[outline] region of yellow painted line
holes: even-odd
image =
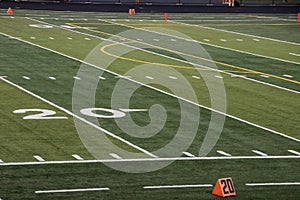
[[[171,52],[177,54],[195,58],[206,61],[231,68],[237,69],[245,71],[256,74],[263,75],[278,79],[293,83],[300,84],[300,82],[298,81],[282,77],[275,75],[257,71],[234,65],[217,61],[189,54],[184,53],[169,49],[154,45],[140,41],[113,34],[97,30],[93,30],[86,27],[79,26],[75,24],[71,23],[66,23],[67,25],[82,29],[97,33],[98,33],[110,36],[117,37],[121,39],[125,39],[129,41],[135,42],[153,47]]]

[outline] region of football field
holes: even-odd
[[[0,13],[0,150],[0,199],[216,199],[221,198],[210,194],[218,178],[232,177],[236,191],[236,199],[298,199],[300,191],[300,34],[300,25],[295,14],[256,14],[170,14],[165,22],[163,14],[92,13],[15,10],[13,15],[9,15],[2,9]]]

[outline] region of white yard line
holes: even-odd
[[[74,160],[56,161],[34,162],[14,162],[0,163],[0,166],[15,166],[36,165],[42,165],[49,164],[47,165],[56,164],[73,164],[94,163],[105,163],[126,162],[151,162],[172,161],[188,161],[209,160],[243,160],[254,159],[252,160],[259,159],[300,159],[300,156],[292,155],[290,156],[234,156],[228,157],[230,156],[210,157],[181,157],[173,158],[175,157],[169,158],[150,158],[128,159],[119,159],[121,160],[116,159],[96,160]]]
[[[2,77],[0,77],[0,81],[1,80],[15,87],[32,96],[54,107],[68,114],[73,117],[78,119],[95,128],[112,137],[134,148],[142,152],[151,157],[157,157],[155,155],[128,141],[103,128],[98,126],[87,120],[83,118],[60,106],[59,106],[52,102],[44,98],[39,96],[32,92],[14,83]]]
[[[251,151],[261,156],[265,156],[263,157],[269,156],[267,154],[257,150],[253,150]]]
[[[289,53],[290,55],[297,56],[298,56],[299,58],[300,54],[293,53]]]
[[[296,185],[300,185],[300,182],[280,182],[276,183],[247,183],[244,185],[249,186],[287,186]]]
[[[111,189],[107,187],[103,187],[105,188],[92,188],[76,189],[69,189],[53,190],[43,190],[35,191],[36,194],[51,193],[59,193],[74,192],[81,192],[96,191],[107,191]]]
[[[232,155],[223,151],[219,150],[217,150],[217,154],[218,153],[222,155],[227,156],[229,157],[232,156]]]
[[[182,152],[183,154],[189,157],[196,157],[194,155],[188,152]]]
[[[242,122],[256,127],[281,136],[295,141],[300,142],[300,139],[298,139],[288,135],[282,133],[262,126],[234,116],[219,111],[197,103],[164,91],[146,84],[136,81],[132,79],[125,79],[133,82],[165,94],[184,101],[193,105],[195,105],[208,110],[224,115],[231,118]],[[116,73],[92,64],[86,62],[68,55],[64,54],[48,48],[17,38],[11,36],[0,32],[0,34],[23,42],[55,53],[70,59],[86,64],[91,67],[99,69],[114,75],[120,76],[120,75]],[[242,78],[270,86],[281,89],[291,92],[295,93],[300,94],[300,92],[298,91],[292,90],[275,85],[252,79],[244,77]],[[62,29],[70,31],[81,34],[86,35],[100,39],[104,40],[106,39],[102,38],[88,34],[83,33],[76,31],[63,28]],[[122,43],[121,43],[114,41],[110,41],[127,46],[129,46],[129,45]],[[38,20],[32,20],[42,23],[49,24]],[[173,58],[169,57],[169,58],[174,59],[176,58]],[[60,28],[62,27],[57,26]],[[95,126],[94,123],[93,126]]]
[[[45,162],[45,160],[40,156],[37,155],[33,156],[33,157],[40,162]]]
[[[287,151],[298,156],[300,156],[300,152],[293,150],[289,150]]]
[[[211,184],[196,184],[194,185],[169,185],[153,186],[145,186],[142,188],[147,189],[164,189],[179,188],[192,188],[207,187],[213,187],[213,185]]]

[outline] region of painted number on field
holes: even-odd
[[[22,113],[33,112],[39,112],[37,113],[28,115],[23,117],[23,119],[67,119],[67,117],[63,116],[53,116],[57,113],[55,111],[46,109],[37,109],[33,108],[35,109],[20,109],[13,111],[13,113],[22,114]]]
[[[99,118],[121,118],[126,116],[126,112],[134,112],[145,111],[149,111],[146,109],[121,109],[117,110],[105,108],[83,108],[85,109],[81,109],[80,112],[85,115],[88,116]],[[96,113],[97,111],[102,113],[103,114]]]

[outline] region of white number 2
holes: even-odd
[[[19,109],[12,112],[20,114],[19,113],[36,112],[41,112],[37,114],[33,114],[29,115],[23,117],[23,119],[67,119],[67,117],[63,116],[52,116],[56,114],[56,112],[52,110],[42,109]]]

